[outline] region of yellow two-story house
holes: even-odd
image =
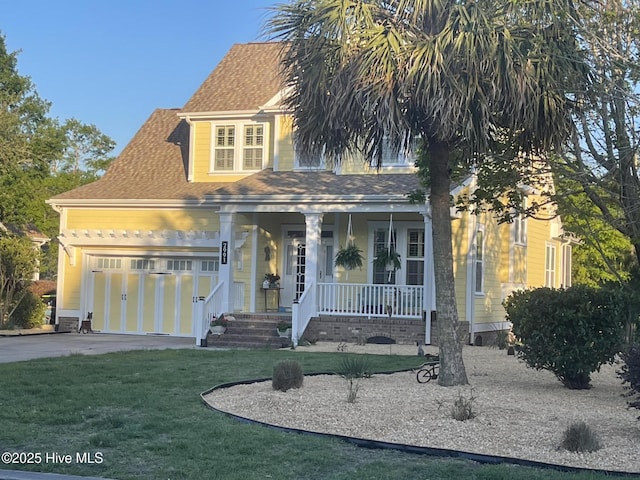
[[[361,159],[344,160],[341,164],[300,158],[293,147],[291,115],[281,105],[285,94],[278,74],[280,45],[276,43],[235,44],[182,109],[155,110],[101,179],[48,200],[60,214],[57,322],[84,320],[91,314],[93,328],[102,332],[132,334],[152,333],[191,337],[200,345],[213,314],[274,311],[292,315],[294,342],[303,335],[310,321],[323,316],[340,316],[351,321],[397,318],[421,322],[420,342],[432,343],[431,321],[435,307],[429,204],[411,204],[406,195],[419,186],[412,157],[385,155],[381,169],[369,169]],[[510,224],[500,224],[489,214],[456,213],[452,208],[453,241],[458,310],[472,343],[478,334],[506,328],[501,300],[517,287],[570,285],[571,246],[563,238],[560,220],[542,221],[520,217]],[[346,244],[348,235],[363,253],[363,268],[348,271],[335,265],[335,254]],[[388,270],[372,262],[380,251],[391,248],[400,253],[400,268]],[[453,196],[473,187],[473,176],[454,189]],[[265,274],[277,274],[277,283],[265,283]]]

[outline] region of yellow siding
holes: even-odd
[[[465,212],[462,214],[460,219],[454,219],[452,222],[452,244],[454,263],[453,264],[455,285],[457,310],[460,321],[466,321],[466,312],[467,270],[467,255],[469,247],[468,231],[469,225],[469,214]]]
[[[129,210],[121,209],[68,209],[68,216],[67,229],[107,229],[130,230],[146,229],[153,230],[178,230],[215,231],[219,230],[219,221],[217,215],[204,209],[153,210],[149,209],[140,210],[136,209]]]
[[[510,278],[510,259],[511,257],[510,252],[512,225],[510,224],[503,224],[498,227],[499,243],[498,247],[500,252],[499,263],[499,281],[503,283],[507,283],[512,281]],[[513,281],[518,281],[514,279]]]
[[[291,116],[278,116],[276,121],[279,121],[279,134],[276,140],[278,143],[278,170],[283,171],[290,171],[294,169],[294,155],[292,129],[293,127]]]
[[[79,251],[74,252],[77,260],[75,267],[70,266],[69,258],[63,251],[59,254],[64,256],[65,267],[64,271],[65,273],[64,277],[62,297],[63,297],[63,305],[58,305],[58,308],[71,309],[80,309],[81,287],[81,279],[82,271],[80,263],[81,256]]]
[[[211,181],[209,174],[210,169],[211,147],[211,135],[212,131],[210,122],[206,121],[193,122],[193,127],[195,131],[195,136],[193,148],[193,154],[192,158],[194,163],[193,168],[193,182],[207,182]]]
[[[526,252],[527,274],[527,283],[528,287],[537,287],[544,286],[545,270],[545,257],[546,243],[549,238],[549,222],[531,219],[527,219],[527,245]]]
[[[482,294],[474,294],[474,323],[490,323],[499,322],[504,319],[504,311],[501,304],[502,300],[502,292],[501,277],[505,274],[501,270],[502,266],[501,257],[501,250],[502,242],[500,237],[501,227],[492,215],[484,213],[480,216],[479,221],[484,227],[484,255],[483,268],[484,266],[483,290]],[[475,278],[470,280],[475,282]],[[473,289],[475,292],[475,283]]]

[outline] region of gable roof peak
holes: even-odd
[[[185,113],[238,111],[257,111],[280,91],[283,85],[280,73],[280,53],[283,47],[282,42],[257,42],[251,43],[234,44],[181,110]]]

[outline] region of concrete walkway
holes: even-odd
[[[0,337],[0,363],[4,363],[28,360],[40,358],[57,357],[77,354],[94,355],[120,351],[155,349],[195,349],[195,338],[181,338],[165,336],[145,335],[123,335],[92,333],[88,334],[70,333],[55,333],[57,334],[24,335]]]

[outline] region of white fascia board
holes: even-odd
[[[195,112],[181,112],[177,113],[177,116],[182,119],[198,120],[217,119],[244,118],[250,118],[258,116],[266,115],[267,112],[260,110],[259,111],[253,110],[232,110],[228,111]]]
[[[117,209],[124,209],[128,210],[133,209],[155,208],[159,207],[166,208],[205,207],[212,208],[211,203],[204,199],[190,200],[185,200],[179,199],[173,200],[169,199],[62,199],[56,200],[51,199],[44,201],[55,209],[56,207],[69,208],[88,208],[101,207],[99,208],[111,207]]]
[[[284,101],[287,97],[291,95],[294,89],[293,87],[285,87],[268,100],[264,105],[259,106],[260,109],[266,111],[281,111],[283,110],[281,106]]]

